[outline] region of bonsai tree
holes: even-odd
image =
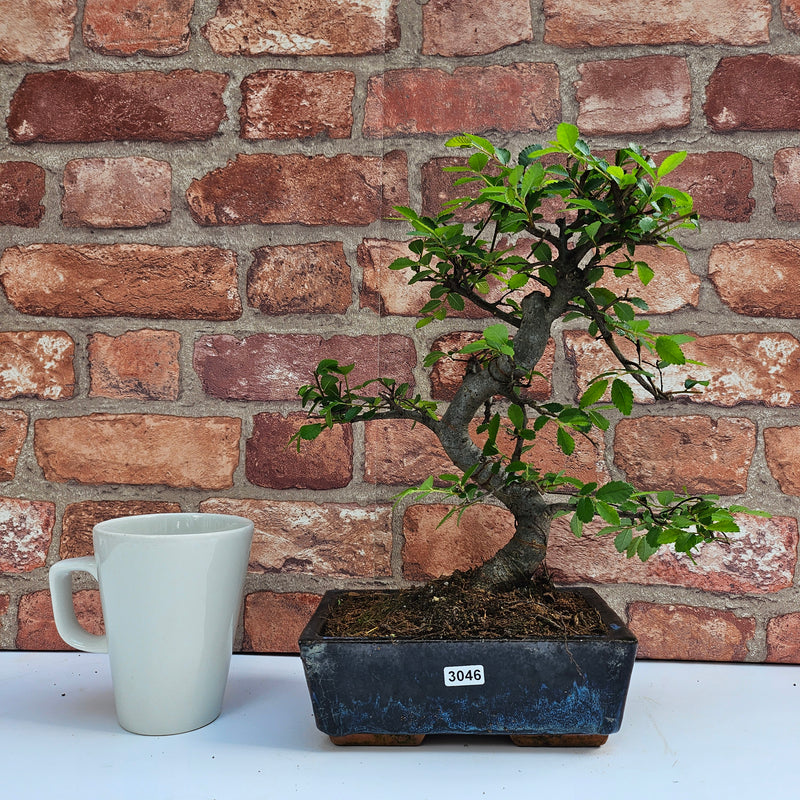
[[[528,146],[514,159],[509,151],[475,135],[456,135],[446,146],[471,151],[465,165],[444,168],[458,174],[455,185],[477,184],[477,194],[447,202],[435,217],[422,216],[409,207],[395,209],[411,226],[410,256],[394,260],[391,269],[407,270],[410,282],[430,286],[430,300],[420,310],[419,328],[472,304],[490,314],[490,322],[476,340],[453,352],[430,352],[423,364],[430,369],[440,358],[463,361],[464,374],[453,399],[442,409],[404,383],[382,377],[351,387],[348,378],[353,366],[325,359],[316,367],[314,382],[299,389],[303,405],[316,420],[302,426],[294,438],[298,446],[333,425],[373,419],[409,420],[432,431],[459,472],[432,477],[398,495],[421,497],[437,492],[456,501],[450,515],[492,496],[513,514],[516,529],[508,544],[469,575],[484,590],[501,591],[527,583],[545,559],[551,520],[568,514],[573,534],[581,537],[585,524],[600,520],[598,535],[612,536],[618,551],[645,561],[664,545],[690,555],[701,543],[721,539],[738,530],[734,512],[758,513],[740,506],[720,507],[717,496],[641,491],[626,481],[584,482],[563,472],[544,472],[525,458],[534,440],[545,426],[555,426],[558,447],[569,456],[578,437],[609,428],[609,413],[631,414],[635,385],[659,402],[701,391],[707,381],[693,380],[682,346],[692,337],[654,333],[636,311],[647,311],[647,304],[635,294],[635,286],[651,281],[654,270],[640,258],[640,245],[681,248],[673,235],[680,229],[695,230],[699,224],[689,194],[661,183],[683,160],[686,153],[672,153],[659,164],[634,144],[607,158],[592,153],[574,125],[560,124],[556,140],[546,147]],[[614,366],[590,380],[573,404],[536,401],[528,391],[556,321],[584,320],[588,333],[605,343]],[[461,207],[486,209],[480,222],[470,227],[454,219]],[[630,287],[620,294],[603,283],[607,275],[630,276]],[[513,452],[503,452],[497,442],[502,432],[512,438]],[[678,383],[665,381],[666,371],[689,371]],[[479,442],[470,435],[472,422],[478,421]]]

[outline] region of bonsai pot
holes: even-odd
[[[325,636],[324,623],[345,591],[328,591],[298,641],[317,726],[336,744],[419,744],[428,734],[481,734],[510,735],[518,745],[598,746],[620,727],[637,645],[634,634],[592,589],[568,589],[581,594],[598,610],[608,630],[607,635],[493,640],[428,640]]]

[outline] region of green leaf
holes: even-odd
[[[469,167],[476,172],[481,172],[486,166],[489,159],[486,153],[479,152],[471,155],[468,161]]]
[[[596,497],[597,500],[615,504],[625,502],[634,493],[634,488],[629,483],[622,481],[611,481],[602,486],[597,490]]]
[[[557,433],[557,443],[559,447],[565,455],[571,455],[575,448],[575,440],[563,427],[559,427]]]
[[[657,177],[660,178],[668,174],[678,167],[685,159],[687,155],[686,151],[673,153],[666,157],[657,170]]]
[[[595,504],[591,497],[580,497],[576,506],[576,515],[582,522],[587,523],[593,519],[595,512]]]
[[[633,407],[633,392],[630,386],[621,379],[617,378],[612,382],[611,393],[611,399],[613,404],[623,415],[627,416],[631,414]]]
[[[641,282],[644,286],[648,285],[655,275],[654,271],[644,262],[636,262],[637,273]]]
[[[323,430],[323,425],[320,423],[313,423],[309,424],[303,425],[298,430],[299,439],[310,441],[316,439]]]
[[[523,409],[519,406],[515,404],[511,404],[509,407],[508,412],[509,419],[516,429],[521,431],[525,426],[525,414]]]
[[[599,401],[606,393],[608,386],[608,380],[599,380],[589,386],[580,399],[579,403],[579,407],[583,409]]]
[[[579,131],[577,127],[571,124],[563,122],[558,125],[556,135],[558,143],[565,149],[570,152],[574,151],[576,143],[579,137]]]
[[[658,336],[655,343],[656,350],[660,358],[666,363],[676,365],[685,364],[686,360],[685,356],[673,337],[669,336]]]

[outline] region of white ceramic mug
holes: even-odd
[[[117,718],[122,727],[134,733],[156,735],[181,733],[207,725],[220,714],[228,673],[254,527],[251,520],[231,515],[198,513],[168,513],[125,517],[104,521],[93,526],[94,557],[71,558],[53,564],[49,573],[53,610],[58,632],[65,642],[80,650],[109,654]],[[90,634],[78,624],[73,606],[71,572],[85,571],[97,578],[106,633],[101,636]]]

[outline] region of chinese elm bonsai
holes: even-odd
[[[479,136],[459,135],[447,142],[448,147],[472,150],[465,165],[444,168],[458,174],[455,185],[477,185],[477,194],[448,202],[434,218],[405,207],[395,209],[411,226],[410,256],[395,260],[390,268],[408,271],[409,282],[430,285],[430,300],[420,310],[419,328],[473,303],[493,318],[476,340],[453,352],[430,352],[423,364],[430,369],[440,358],[463,361],[464,374],[456,393],[443,410],[404,383],[381,377],[353,387],[347,378],[353,366],[325,359],[317,366],[313,383],[299,389],[303,404],[315,420],[301,427],[295,437],[298,447],[332,425],[379,419],[410,420],[434,433],[458,471],[433,477],[399,495],[419,498],[435,493],[457,501],[447,516],[491,497],[503,504],[515,518],[514,536],[493,557],[458,580],[461,591],[468,584],[493,595],[530,584],[545,560],[551,520],[568,514],[572,533],[581,537],[586,524],[600,520],[598,535],[611,536],[619,552],[645,561],[664,545],[689,555],[702,543],[721,539],[738,530],[733,513],[755,513],[741,506],[720,507],[717,497],[665,491],[640,491],[626,481],[584,482],[563,472],[544,472],[525,458],[533,441],[545,426],[555,426],[558,447],[569,456],[578,437],[609,428],[608,413],[631,414],[636,386],[658,402],[698,392],[708,382],[691,378],[692,364],[681,348],[692,337],[651,332],[649,322],[636,313],[648,310],[635,287],[653,279],[653,269],[640,259],[640,245],[681,248],[673,234],[698,227],[690,195],[661,183],[682,161],[686,153],[672,153],[659,164],[633,144],[606,158],[592,153],[574,125],[560,124],[556,141],[545,147],[527,146],[517,157]],[[528,391],[556,322],[582,320],[590,333],[606,345],[614,366],[590,380],[574,403],[536,401]],[[472,227],[455,221],[455,212],[462,207],[484,209],[481,221]],[[606,286],[607,273],[631,279],[622,293]],[[501,433],[512,437],[513,452],[503,452],[499,444]],[[682,370],[679,382],[665,380],[665,373]],[[470,425],[476,420],[481,443],[472,440]]]

